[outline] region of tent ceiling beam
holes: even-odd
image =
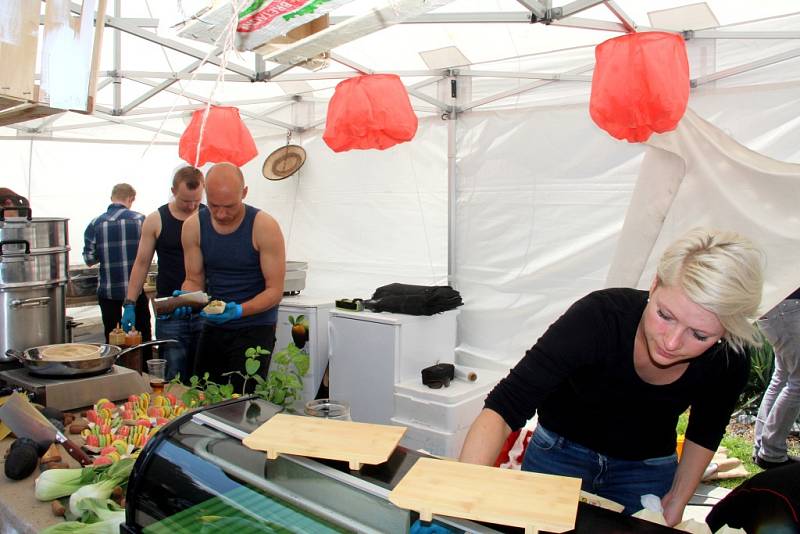
[[[100,71],[98,75],[112,78],[116,76],[125,78],[132,77],[155,78],[166,80],[172,79],[179,80],[214,81],[220,80],[235,82],[242,82],[253,83],[252,80],[237,74],[226,74],[222,75],[211,73],[185,73],[181,71],[177,72],[155,71],[120,70],[122,71]]]
[[[589,75],[562,73],[533,73],[517,72],[495,71],[465,71],[458,71],[459,76],[479,77],[500,78],[523,79],[534,79],[558,81],[570,81],[591,82],[593,76]]]
[[[794,31],[738,31],[716,30],[694,30],[686,33],[686,37],[690,39],[702,39],[706,38],[711,39],[800,39],[800,32]]]
[[[539,80],[529,84],[513,89],[501,92],[472,102],[467,105],[461,107],[459,111],[462,112],[470,110],[485,104],[504,99],[513,96],[531,91],[535,89],[555,82],[557,80]],[[594,68],[594,63],[582,66],[570,70],[565,73],[567,75],[579,75]]]
[[[604,2],[602,0],[575,0],[559,7],[555,7],[551,9],[551,17],[554,19],[562,19],[570,16],[593,7]]]
[[[180,138],[182,134],[163,129],[136,123],[136,122],[117,118],[117,117],[100,112],[95,111],[94,115],[116,124],[128,126],[166,135],[178,138]]]
[[[294,68],[296,65],[278,65],[278,66],[268,71],[259,70],[256,76],[258,81],[270,81],[274,78],[281,75],[286,72]],[[263,66],[263,59],[261,63]]]
[[[739,74],[770,65],[798,57],[800,57],[800,48],[797,48],[759,60],[751,62],[703,76],[691,80],[691,86],[695,87],[721,79]]]
[[[209,63],[222,67],[222,61],[198,49],[183,44],[174,40],[161,37],[154,33],[129,23],[124,19],[106,14],[105,21],[106,26],[110,27],[172,50],[179,52],[197,59],[205,60]],[[229,62],[224,65],[226,69],[251,79],[255,81],[256,76],[254,71]],[[76,13],[81,13],[81,6],[71,3],[71,10]]]
[[[549,18],[548,8],[537,0],[517,0],[518,3],[522,5],[526,8],[533,14],[535,18],[539,20]]]
[[[337,47],[401,22],[406,19],[448,4],[453,0],[394,0],[385,5],[371,9],[366,13],[349,18],[338,25],[327,28],[287,46],[278,51],[263,55],[265,60],[286,65],[297,65],[321,54],[329,52]]]
[[[119,77],[128,78],[153,78],[165,80],[170,79],[205,81],[214,81],[221,79],[219,75],[211,73],[188,73],[160,71],[123,70],[118,72],[114,71],[100,71],[98,76],[109,78]],[[317,81],[329,79],[345,79],[356,75],[355,70],[346,72],[291,74],[282,75],[277,79],[261,80],[266,82],[285,81]],[[379,71],[373,73],[393,73],[401,77],[443,77],[447,75],[447,69],[431,69],[433,70]],[[245,82],[250,84],[255,82],[238,74],[225,74],[222,80],[233,82]],[[114,80],[104,80],[100,83],[107,85]]]
[[[160,84],[134,99],[126,105],[120,108],[116,114],[125,115],[132,110],[159,93],[164,89],[179,81],[177,78],[163,80]],[[203,64],[203,60],[197,60],[180,71],[181,74],[189,74],[198,69]],[[216,55],[220,53],[220,50],[216,50],[212,53]]]
[[[400,24],[423,24],[474,23],[521,23],[530,24],[531,20],[531,12],[523,11],[518,12],[496,12],[452,13],[428,13],[415,16],[400,22]],[[341,24],[351,17],[341,16],[330,16],[329,21],[331,25]]]
[[[272,125],[277,126],[285,130],[290,130],[299,132],[303,130],[301,127],[267,117],[261,117],[257,115],[240,109],[240,115]],[[193,94],[185,91],[180,91],[168,86],[163,90],[191,100],[195,100],[204,103],[214,105],[220,105],[220,103],[211,100],[202,96]],[[136,79],[141,83],[154,86],[158,83],[145,79]]]
[[[168,107],[138,108],[126,113],[125,116],[148,115],[162,114],[167,113],[170,119],[174,116],[172,112],[191,111],[202,108],[203,104],[198,103],[196,104],[191,104],[179,105]]]
[[[632,18],[627,15],[615,1],[611,0],[605,0],[604,3],[607,8],[619,19],[621,23],[626,29],[630,33],[636,32],[636,25]]]
[[[104,119],[103,120],[99,114],[96,118],[100,119],[99,121],[82,123],[78,124],[64,125],[50,128],[50,131],[54,132],[76,130],[112,124],[119,125],[131,125],[139,123],[150,122],[160,120],[160,118],[148,117],[132,119],[128,118],[115,121]],[[191,116],[191,113],[182,113],[180,114],[171,116],[170,118],[178,118],[186,116]]]

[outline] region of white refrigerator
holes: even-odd
[[[385,424],[390,424],[394,411],[394,387],[397,383],[416,378],[421,381],[421,369],[439,363],[453,363],[456,338],[456,320],[459,310],[452,310],[431,316],[415,316],[402,314],[346,311],[333,308],[330,313],[328,328],[330,398],[350,402],[352,421]]]
[[[307,319],[309,326],[308,339],[302,349],[309,355],[310,363],[308,373],[303,379],[303,391],[302,398],[304,403],[314,399],[321,382],[328,363],[328,315],[334,304],[332,298],[310,297],[299,295],[284,297],[279,306],[276,328],[276,337],[275,352],[286,348],[293,339],[291,333],[292,326],[289,320],[289,316],[297,317],[303,315]]]

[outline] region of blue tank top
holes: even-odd
[[[212,298],[241,304],[264,290],[266,286],[260,264],[259,253],[252,245],[254,220],[259,209],[245,204],[245,216],[238,228],[230,234],[222,235],[215,231],[211,221],[210,210],[203,210],[199,212],[201,250],[203,255],[206,281],[206,291]],[[276,323],[278,307],[276,306],[263,312],[224,323],[220,327],[226,329],[238,329],[248,326],[257,326],[272,325]]]

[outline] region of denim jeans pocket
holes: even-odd
[[[563,438],[557,434],[546,430],[545,428],[538,424],[529,443],[533,445],[538,449],[545,451],[561,447],[563,443]]]
[[[654,467],[658,466],[662,466],[677,465],[678,461],[676,452],[672,454],[667,456],[651,458],[643,460],[643,464]]]

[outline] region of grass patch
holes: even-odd
[[[728,449],[728,456],[738,458],[751,476],[763,470],[755,464],[752,459],[753,451],[753,444],[750,440],[731,434],[725,434],[721,441],[721,445]],[[742,483],[746,477],[729,479],[704,481],[703,483],[722,487],[732,489],[736,487]],[[676,430],[678,434],[685,434],[688,422],[688,412],[680,415]]]
[[[753,451],[753,444],[750,440],[730,434],[725,434],[720,444],[728,449],[728,456],[738,458],[751,476],[763,470],[755,464],[752,459]],[[746,477],[741,477],[732,479],[707,481],[707,483],[720,486],[725,488],[732,489],[736,487],[742,483]]]

